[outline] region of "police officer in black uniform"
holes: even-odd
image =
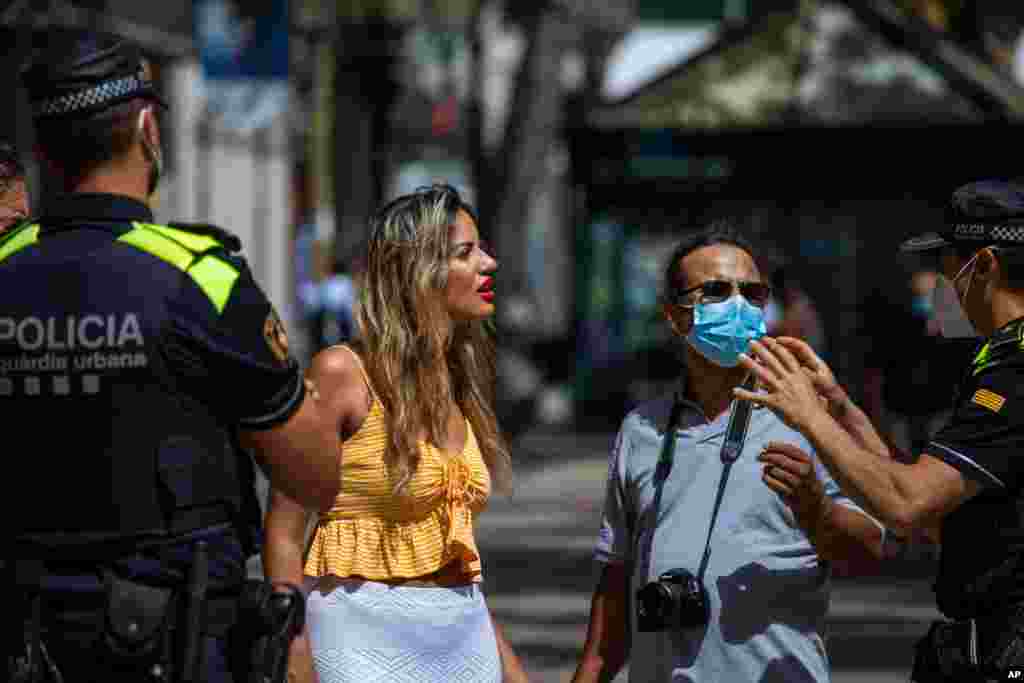
[[[942,544],[935,591],[938,607],[947,619],[935,623],[918,645],[911,679],[923,683],[1024,679],[1024,270],[1024,186],[1000,181],[981,181],[962,186],[954,193],[946,223],[941,230],[909,239],[902,248],[932,254],[942,275],[934,303],[944,337],[954,338],[978,337],[955,393],[952,418],[915,459],[893,460],[868,422],[837,385],[830,370],[804,346],[789,340],[768,340],[751,345],[750,358],[740,361],[760,377],[765,386],[762,394],[738,393],[773,409],[805,435],[842,487],[887,527],[890,538],[925,533]],[[790,469],[788,446],[774,446],[762,456],[768,477]],[[828,412],[818,397],[822,394],[831,401]]]
[[[54,32],[21,75],[32,109],[41,162],[63,183],[65,192],[47,204],[39,215],[0,237],[0,409],[8,434],[3,549],[7,570],[2,634],[10,681],[229,681],[281,679],[289,642],[302,626],[302,596],[293,588],[246,580],[246,559],[259,549],[261,517],[254,490],[254,458],[274,484],[311,508],[329,508],[340,486],[338,445],[291,353],[281,321],[250,273],[234,235],[210,225],[155,224],[148,202],[159,181],[162,159],[157,111],[162,105],[139,49],[110,35]]]

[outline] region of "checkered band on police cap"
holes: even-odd
[[[148,64],[138,46],[113,35],[61,30],[49,34],[43,47],[35,52],[21,74],[34,117],[41,119],[64,117],[72,118],[83,117],[136,98],[146,98],[164,107],[148,72]]]
[[[989,233],[992,239],[996,241],[1015,242],[1019,242],[1024,243],[1024,226],[1020,225],[1009,226],[1001,225],[999,226],[992,226]]]
[[[125,100],[136,94],[145,95],[153,91],[150,82],[134,75],[103,82],[91,88],[32,103],[32,107],[34,116],[59,116],[99,108],[108,103]]]
[[[913,237],[904,242],[901,248],[906,251],[916,251],[932,249],[952,244],[975,245],[979,246],[996,245],[1015,247],[1024,245],[1024,185],[1020,181],[982,180],[963,185],[955,191],[947,208],[945,225],[936,227],[933,231]]]

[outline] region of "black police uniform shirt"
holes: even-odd
[[[982,346],[958,387],[953,417],[935,436],[924,452],[942,460],[982,487],[980,493],[944,517],[941,532],[941,552],[936,589],[938,608],[949,618],[965,618],[989,614],[1024,600],[1024,503],[1021,492],[1024,481],[1024,318],[1005,325]]]
[[[266,428],[286,421],[298,408],[306,394],[298,364],[287,352],[286,344],[266,332],[273,309],[242,259],[232,256],[230,260],[240,273],[219,316],[200,286],[182,287],[180,300],[171,309],[164,349],[169,370],[180,380],[179,388],[202,401],[224,419],[250,429]],[[104,247],[130,228],[132,222],[153,223],[153,215],[144,204],[122,196],[76,194],[58,198],[40,217],[39,250],[32,258],[32,263],[57,268],[88,268],[89,253]],[[148,582],[175,582],[185,577],[192,551],[190,542],[179,546],[146,552],[118,562],[119,573]],[[233,584],[245,577],[246,552],[241,539],[231,525],[196,534],[192,539],[205,536],[210,548],[211,588]],[[90,472],[77,470],[73,441],[65,453],[33,452],[33,435],[26,434],[21,457],[46,459],[53,476],[44,489],[31,492],[43,505],[66,492],[77,496],[80,487],[88,485]],[[50,564],[43,580],[44,590],[90,592],[102,590],[95,574]],[[0,323],[3,299],[20,296],[18,261],[29,249],[12,254],[0,266]],[[146,288],[146,281],[122,281],[123,275],[112,271],[90,273],[90,277],[112,278],[112,285],[131,288]],[[53,416],[52,430],[103,429],[106,425],[62,424],[60,416]],[[152,258],[152,269],[176,267],[146,253],[141,258]],[[58,297],[63,293],[54,291],[44,295]],[[17,426],[5,425],[9,432]],[[161,417],[153,416],[154,426]]]

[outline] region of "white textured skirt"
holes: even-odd
[[[390,585],[366,580],[325,577],[319,580],[308,579],[307,622],[315,665],[321,683],[500,683],[502,675],[499,653],[489,612],[478,584],[448,587]]]

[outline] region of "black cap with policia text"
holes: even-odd
[[[907,240],[901,246],[901,251],[922,251],[954,244],[960,245],[975,244],[980,247],[987,246],[1024,247],[1024,183],[998,180],[983,180],[962,186],[954,192],[947,210],[945,226],[938,230],[922,234]]]

